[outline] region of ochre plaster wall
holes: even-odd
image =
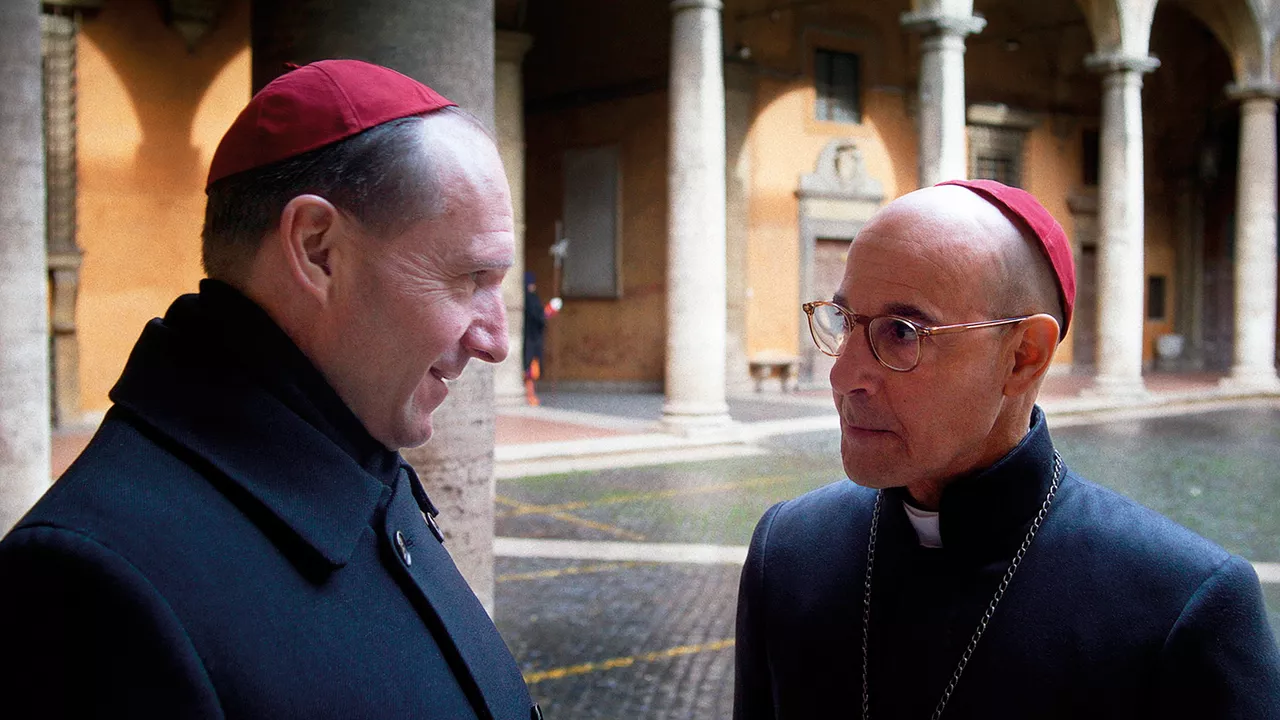
[[[1154,360],[1156,338],[1164,334],[1174,332],[1177,294],[1175,230],[1172,224],[1177,215],[1169,210],[1171,201],[1157,195],[1147,199],[1145,222],[1147,241],[1145,247],[1143,357],[1145,363],[1150,363]],[[1148,320],[1150,304],[1147,278],[1154,275],[1163,275],[1166,279],[1165,316],[1163,320]]]
[[[798,202],[795,193],[800,175],[812,172],[821,149],[834,137],[853,138],[863,153],[869,175],[883,182],[886,202],[917,187],[917,128],[914,113],[920,39],[904,33],[896,24],[895,8],[859,8],[866,16],[826,9],[750,18],[729,33],[733,40],[749,46],[762,69],[757,80],[757,109],[748,139],[752,171],[749,193],[749,253],[747,287],[747,351],[797,352],[802,321],[798,292],[800,269]],[[1091,49],[1083,25],[1068,32],[1056,45],[1029,41],[1011,49],[995,36],[970,38],[971,51],[966,55],[967,103],[1006,103],[1036,120],[1027,134],[1023,152],[1023,184],[1060,221],[1075,244],[1068,197],[1084,188],[1082,125],[1095,122],[1101,85],[1099,77],[1083,68],[1083,55]],[[815,46],[858,53],[862,62],[863,118],[860,124],[838,124],[815,121],[811,59]],[[1156,336],[1173,330],[1176,319],[1175,228],[1164,196],[1148,191],[1146,274],[1164,274],[1169,284],[1166,320],[1144,324],[1144,354],[1150,361]],[[1070,332],[1055,356],[1055,364],[1068,367],[1074,360],[1074,337]],[[1077,308],[1078,313],[1094,313],[1094,308]]]
[[[203,181],[216,143],[249,97],[248,2],[231,1],[218,25],[190,52],[178,32],[164,26],[157,4],[148,0],[112,0],[94,17],[83,22],[78,51],[78,242],[84,254],[77,310],[80,351],[81,407],[92,414],[109,406],[107,394],[121,372],[129,352],[146,321],[163,313],[175,296],[194,290],[201,276],[199,235],[204,211]]]
[[[864,94],[864,115],[862,124],[840,124],[813,120],[814,90],[809,81],[781,82],[762,77],[757,87],[758,110],[747,141],[753,154],[750,194],[747,302],[747,354],[765,351],[797,352],[801,318],[800,303],[814,298],[799,298],[799,207],[796,193],[801,175],[814,172],[821,150],[834,138],[852,138],[862,151],[868,174],[883,183],[886,200],[913,189],[916,172],[915,134],[900,93],[873,90]],[[835,288],[819,289],[824,296],[835,292]]]
[[[1068,118],[1056,118],[1041,116],[1037,125],[1029,131],[1024,148],[1024,189],[1036,196],[1049,212],[1058,220],[1071,240],[1073,248],[1078,248],[1078,239],[1072,236],[1073,225],[1067,199],[1072,192],[1083,184],[1082,159],[1082,142],[1080,124]],[[1054,356],[1054,364],[1065,365],[1073,362],[1074,334],[1071,328]],[[1081,308],[1077,312],[1092,312],[1092,308]]]
[[[85,253],[79,304],[82,403],[85,410],[101,410],[143,323],[162,313],[175,296],[196,288],[204,174],[217,140],[249,96],[248,0],[231,0],[216,29],[189,52],[177,32],[164,26],[154,1],[113,0],[83,26],[79,56],[80,244]],[[799,350],[801,313],[798,203],[795,193],[801,175],[814,171],[819,152],[833,138],[852,138],[861,149],[868,173],[883,184],[886,202],[915,188],[917,171],[916,90],[919,40],[898,27],[898,4],[797,6],[779,13],[748,13],[755,5],[726,8],[726,47],[749,46],[757,72],[754,113],[746,143],[750,159],[746,299],[747,353]],[[527,169],[527,266],[538,274],[543,300],[552,293],[549,249],[563,204],[561,157],[565,149],[617,143],[621,149],[621,299],[609,300],[570,299],[548,328],[546,379],[657,384],[662,380],[665,352],[667,98],[660,86],[668,47],[666,21],[648,10],[630,21],[645,51],[631,54],[628,43],[600,42],[585,56],[549,33],[566,17],[544,17],[528,62]],[[1050,77],[1055,68],[1077,68],[1076,38],[1053,49],[1026,42],[1012,55],[993,40],[974,41],[966,60],[970,103],[1001,101],[1033,113],[1039,122],[1028,133],[1024,156],[1024,183],[1072,233],[1067,197],[1082,184],[1080,120],[1096,113],[1099,79],[1077,69]],[[856,125],[815,121],[811,57],[818,46],[859,53],[863,59],[863,121]],[[1147,197],[1147,273],[1169,277],[1168,322],[1146,324],[1143,348],[1150,359],[1155,335],[1172,330],[1175,319],[1174,220],[1161,196]],[[575,93],[599,86],[613,99],[584,102]],[[1069,335],[1054,362],[1071,363],[1073,338]]]
[[[617,299],[566,299],[561,313],[549,322],[546,340],[545,376],[548,381],[624,382],[651,385],[661,382],[664,373],[666,310],[665,301],[667,170],[667,93],[656,92],[590,105],[542,112],[527,117],[527,192],[526,267],[537,274],[539,292],[544,302],[552,295],[552,259],[548,253],[563,206],[563,156],[565,149],[610,145],[619,146],[621,183],[621,297]]]

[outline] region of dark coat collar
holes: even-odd
[[[164,317],[147,324],[110,396],[115,403],[209,463],[254,498],[332,566],[345,565],[384,493],[394,482],[404,460],[372,438],[314,366],[262,309],[225,283],[202,280],[199,294],[177,298]]]
[[[1020,442],[998,462],[984,470],[955,480],[944,489],[940,505],[940,527],[943,548],[949,555],[954,551],[983,561],[1008,554],[1017,548],[1024,538],[1030,523],[1041,507],[1052,483],[1054,449],[1042,410],[1037,405],[1032,412],[1030,429]],[[885,505],[887,510],[893,507],[894,525],[907,524],[904,512],[897,502]],[[906,497],[905,488],[893,488],[885,500],[903,501]]]

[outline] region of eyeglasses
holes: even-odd
[[[855,325],[863,324],[869,346],[879,363],[890,370],[901,372],[911,371],[918,365],[921,352],[921,338],[1005,325],[1021,322],[1032,316],[1023,316],[977,322],[932,326],[925,326],[901,317],[890,315],[871,317],[858,314],[832,302],[818,301],[801,305],[807,316],[812,338],[820,351],[832,357],[839,357]]]

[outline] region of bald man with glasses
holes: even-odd
[[[1071,321],[1076,289],[1070,243],[1053,217],[1028,193],[990,181],[953,181],[908,194],[881,209],[852,242],[842,283],[831,299],[803,305],[814,343],[836,360],[829,378],[840,419],[844,479],[768,510],[757,526],[741,578],[737,625],[735,718],[1130,718],[1135,717],[1280,718],[1280,654],[1267,620],[1258,578],[1249,563],[1136,503],[1075,475],[1056,451],[1036,399],[1050,362]]]

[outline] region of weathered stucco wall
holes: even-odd
[[[749,216],[749,247],[747,301],[748,354],[769,351],[796,352],[802,318],[799,304],[816,298],[800,298],[799,204],[796,193],[801,175],[814,172],[821,151],[833,138],[852,138],[862,151],[868,174],[882,182],[887,200],[913,189],[916,163],[915,136],[900,93],[876,91],[866,93],[864,121],[859,125],[847,125],[813,120],[814,90],[810,83],[800,81],[781,83],[763,78],[756,89],[759,109],[748,140],[753,153]],[[836,288],[814,288],[826,297]]]
[[[80,242],[85,254],[79,302],[82,405],[100,411],[142,325],[198,282],[204,173],[217,139],[249,96],[248,0],[232,0],[216,28],[190,52],[151,0],[113,0],[83,26],[79,56]],[[529,28],[534,44],[526,61],[527,267],[537,273],[544,301],[552,293],[549,247],[563,206],[562,156],[565,150],[614,143],[621,149],[621,298],[614,300],[571,299],[548,329],[546,379],[659,386],[664,368],[668,110],[665,91],[670,28],[666,6],[605,4],[576,0],[564,5],[530,7]],[[903,32],[897,19],[907,3],[796,5],[772,14],[759,3],[729,0],[724,11],[726,48],[751,77],[754,106],[745,143],[747,265],[742,280],[747,352],[798,352],[802,329],[800,275],[799,177],[814,171],[821,150],[834,138],[852,138],[861,150],[868,173],[883,184],[886,201],[916,188],[916,79],[920,39]],[[1092,48],[1079,10],[1058,4],[1063,16],[1041,18],[1056,31],[1010,43],[1007,31],[1017,18],[990,14],[987,31],[968,40],[968,103],[1004,103],[1033,117],[1023,153],[1023,182],[1073,234],[1067,198],[1083,189],[1083,128],[1096,126],[1101,79],[1083,69],[1082,56]],[[1239,122],[1220,100],[1229,70],[1225,54],[1203,27],[1181,11],[1157,11],[1152,47],[1166,64],[1145,80],[1144,111],[1147,121],[1146,273],[1168,277],[1167,319],[1144,327],[1144,352],[1150,360],[1156,336],[1174,330],[1179,303],[1177,241],[1183,222],[1170,209],[1194,177],[1208,131]],[[846,125],[815,120],[812,57],[815,47],[858,53],[862,60],[862,123]],[[1069,335],[1055,362],[1064,366],[1074,359],[1074,335]],[[1234,172],[1234,158],[1219,158],[1222,173]],[[1181,258],[1202,268],[1205,258]]]
[[[83,23],[79,44],[78,169],[79,175],[78,242],[84,253],[77,314],[80,339],[81,406],[88,413],[107,409],[107,393],[120,374],[132,346],[146,321],[163,313],[175,296],[194,290],[201,276],[199,236],[204,210],[204,178],[217,141],[249,97],[248,2],[232,2],[217,27],[191,52],[177,32],[164,26],[157,4],[143,0],[112,0],[99,14]]]
[[[832,9],[783,13],[775,20],[767,16],[743,24],[738,41],[750,46],[762,67],[757,86],[758,111],[751,129],[750,246],[748,288],[748,353],[771,351],[795,353],[802,341],[800,302],[816,298],[799,298],[800,268],[798,201],[795,195],[800,176],[814,171],[820,152],[832,138],[852,138],[862,151],[868,174],[883,184],[886,202],[917,188],[917,130],[914,112],[918,39],[904,34],[897,26],[897,7],[861,8],[872,15],[840,14]],[[1057,96],[1072,101],[1095,94],[1099,81],[1082,70],[1058,78],[1047,78],[1063,48],[1017,48],[1018,57],[999,44],[977,42],[966,63],[970,103],[1025,100],[1036,122],[1026,135],[1023,157],[1023,184],[1071,231],[1067,197],[1082,186],[1081,117],[1071,113],[1034,112],[1045,103],[1046,86],[1058,82]],[[859,54],[862,65],[862,121],[856,125],[816,121],[812,57],[818,47]],[[1071,336],[1055,358],[1061,365],[1072,361]],[[1085,50],[1072,41],[1070,49],[1082,55]],[[835,289],[814,288],[823,296]]]
[[[528,116],[526,267],[537,275],[539,294],[545,302],[552,295],[553,265],[549,251],[564,203],[563,155],[566,149],[614,145],[619,147],[621,264],[621,296],[616,299],[566,298],[562,312],[549,322],[546,343],[546,380],[552,381],[616,382],[654,386],[662,381],[665,343],[665,303],[667,170],[666,92],[653,92],[607,102],[540,113]]]

